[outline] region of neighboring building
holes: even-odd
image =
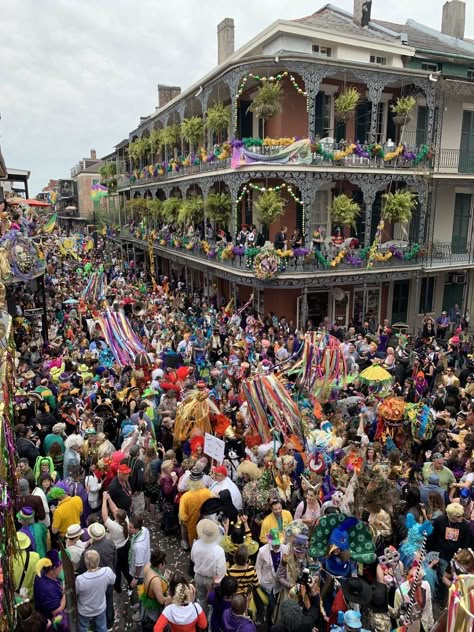
[[[76,166],[71,169],[71,178],[74,182],[76,186],[77,196],[77,206],[80,217],[92,223],[94,222],[94,213],[98,208],[91,198],[91,194],[92,186],[100,182],[100,168],[102,164],[101,160],[96,158],[96,150],[91,150],[90,154],[90,158],[83,158]]]
[[[369,312],[379,320],[408,321],[412,328],[418,327],[425,311],[436,315],[457,303],[468,309],[473,302],[472,277],[474,258],[472,234],[474,162],[474,44],[464,38],[464,3],[458,0],[445,3],[441,33],[410,20],[404,26],[371,19],[371,1],[354,0],[354,15],[328,4],[312,15],[295,21],[277,20],[237,51],[233,49],[234,20],[227,19],[218,26],[218,67],[185,91],[159,85],[159,106],[153,114],[141,118],[138,127],[116,146],[119,197],[123,201],[137,197],[188,197],[194,193],[229,192],[234,206],[230,229],[233,237],[242,223],[256,223],[253,205],[260,189],[285,185],[287,202],[282,220],[261,229],[272,243],[281,225],[302,230],[305,246],[312,251],[315,230],[327,238],[337,231],[328,211],[335,194],[345,193],[362,205],[356,228],[343,227],[344,239],[357,238],[361,244],[344,261],[326,266],[297,257],[273,279],[259,280],[244,256],[229,260],[211,259],[203,252],[154,243],[157,269],[168,276],[185,277],[190,287],[217,288],[217,295],[224,300],[237,295],[243,302],[254,292],[257,308],[262,314],[272,311],[303,323],[309,318],[317,325],[325,316],[343,326]],[[294,137],[323,139],[322,145],[312,146],[311,162],[297,159],[287,164],[253,163],[233,169],[229,159],[210,162],[185,161],[175,170],[168,161],[191,150],[182,140],[132,160],[128,153],[130,143],[195,115],[202,116],[218,100],[232,108],[229,138],[269,137],[275,139]],[[385,224],[381,251],[387,253],[390,245],[395,255],[368,268],[359,258],[374,241],[381,215],[382,195],[403,186],[418,195],[418,205],[409,227]],[[284,93],[283,112],[265,122],[265,130],[249,108],[262,81],[255,76],[281,81]],[[354,114],[346,120],[337,119],[334,99],[348,86],[356,87],[361,97]],[[397,126],[391,107],[399,97],[410,95],[417,99],[411,122],[403,127]],[[146,254],[149,244],[123,229],[121,240]],[[374,145],[381,145],[387,156],[402,140],[407,147],[395,159],[385,160],[375,153]],[[346,145],[358,142],[355,152]],[[415,243],[423,249],[416,257]]]
[[[28,182],[31,172],[27,170],[23,170],[10,168],[6,168],[6,176],[2,177],[2,182],[1,186],[3,187],[4,193],[10,193],[15,196],[24,197],[25,199],[29,198],[28,186]]]

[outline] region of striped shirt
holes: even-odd
[[[244,568],[233,565],[227,570],[227,575],[235,578],[238,583],[237,594],[242,594],[246,595],[254,588],[259,587],[259,582],[256,571],[254,566],[248,565]]]

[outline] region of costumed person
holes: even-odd
[[[395,596],[394,610],[397,614],[397,619],[401,625],[406,625],[407,632],[414,632],[420,629],[420,621],[424,630],[431,630],[434,624],[432,600],[431,589],[429,583],[423,579],[423,570],[416,561],[414,565],[408,572],[407,580],[401,584],[400,589],[396,591]],[[408,614],[406,607],[411,606]]]
[[[264,544],[268,544],[268,534],[276,529],[281,535],[281,537],[284,541],[285,535],[285,529],[293,520],[291,513],[287,510],[283,509],[282,501],[278,498],[273,498],[270,502],[270,506],[271,512],[262,521],[260,532],[260,541]]]
[[[212,492],[208,489],[204,487],[202,470],[195,468],[191,471],[188,484],[188,491],[184,493],[179,502],[179,519],[186,527],[188,539],[187,543],[182,542],[182,547],[186,549],[192,545],[197,536],[197,532],[196,528],[200,517],[201,508],[204,502],[213,496]]]
[[[45,557],[39,560],[36,566],[36,576],[34,582],[34,597],[36,608],[56,629],[65,632],[69,629],[67,618],[65,611],[66,605],[66,596],[60,576],[62,572],[62,563],[57,551],[53,549],[48,552]]]
[[[36,573],[36,566],[40,558],[37,552],[31,551],[31,541],[27,535],[23,532],[17,532],[17,538],[19,551],[14,555],[13,562],[13,579],[15,592],[27,599],[33,599],[33,589]]]
[[[49,474],[52,480],[56,480],[57,476],[54,466],[53,459],[50,457],[41,457],[41,456],[36,459],[34,470],[36,484],[38,484],[40,477],[44,474]]]
[[[48,529],[43,523],[35,522],[35,511],[30,507],[24,505],[16,515],[18,522],[22,525],[19,531],[25,533],[29,538],[31,543],[30,550],[38,553],[40,558],[45,557],[47,549],[48,533]]]

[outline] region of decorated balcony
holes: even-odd
[[[383,270],[416,269],[422,265],[426,250],[418,244],[393,241],[361,248],[355,238],[349,238],[340,244],[336,245],[329,241],[311,246],[284,250],[274,250],[272,246],[267,245],[261,248],[247,248],[243,246],[235,246],[224,241],[211,242],[186,238],[177,233],[170,233],[153,230],[149,233],[145,229],[124,227],[121,232],[121,239],[136,244],[148,252],[151,246],[156,254],[168,258],[172,257],[190,265],[203,262],[215,270],[223,269],[240,274],[244,273],[261,281],[271,281],[279,276],[301,278],[301,275],[320,275],[359,274],[364,271],[375,272]]]
[[[303,167],[381,169],[430,169],[435,155],[428,145],[410,146],[404,143],[396,144],[390,141],[384,144],[341,141],[337,142],[330,138],[315,140],[293,138],[270,139],[246,138],[218,145],[209,153],[202,149],[185,157],[179,157],[135,169],[119,179],[119,188],[125,188],[199,174],[206,175],[211,172],[223,169],[240,169],[246,167],[269,165],[273,167]]]

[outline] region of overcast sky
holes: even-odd
[[[7,166],[31,170],[30,195],[38,193],[50,178],[68,177],[71,168],[94,147],[100,156],[105,155],[137,125],[140,116],[152,113],[157,103],[157,83],[187,87],[215,66],[217,59],[216,25],[225,17],[234,17],[236,26],[236,47],[241,46],[277,18],[292,19],[310,15],[326,3],[316,0],[182,0],[171,2],[163,0],[12,0],[2,5],[0,51],[2,84],[0,138]],[[373,0],[372,17],[404,23],[408,17],[440,29],[443,0],[396,0]],[[468,0],[466,36],[474,38],[474,0]],[[354,0],[335,0],[334,4],[351,11]]]

